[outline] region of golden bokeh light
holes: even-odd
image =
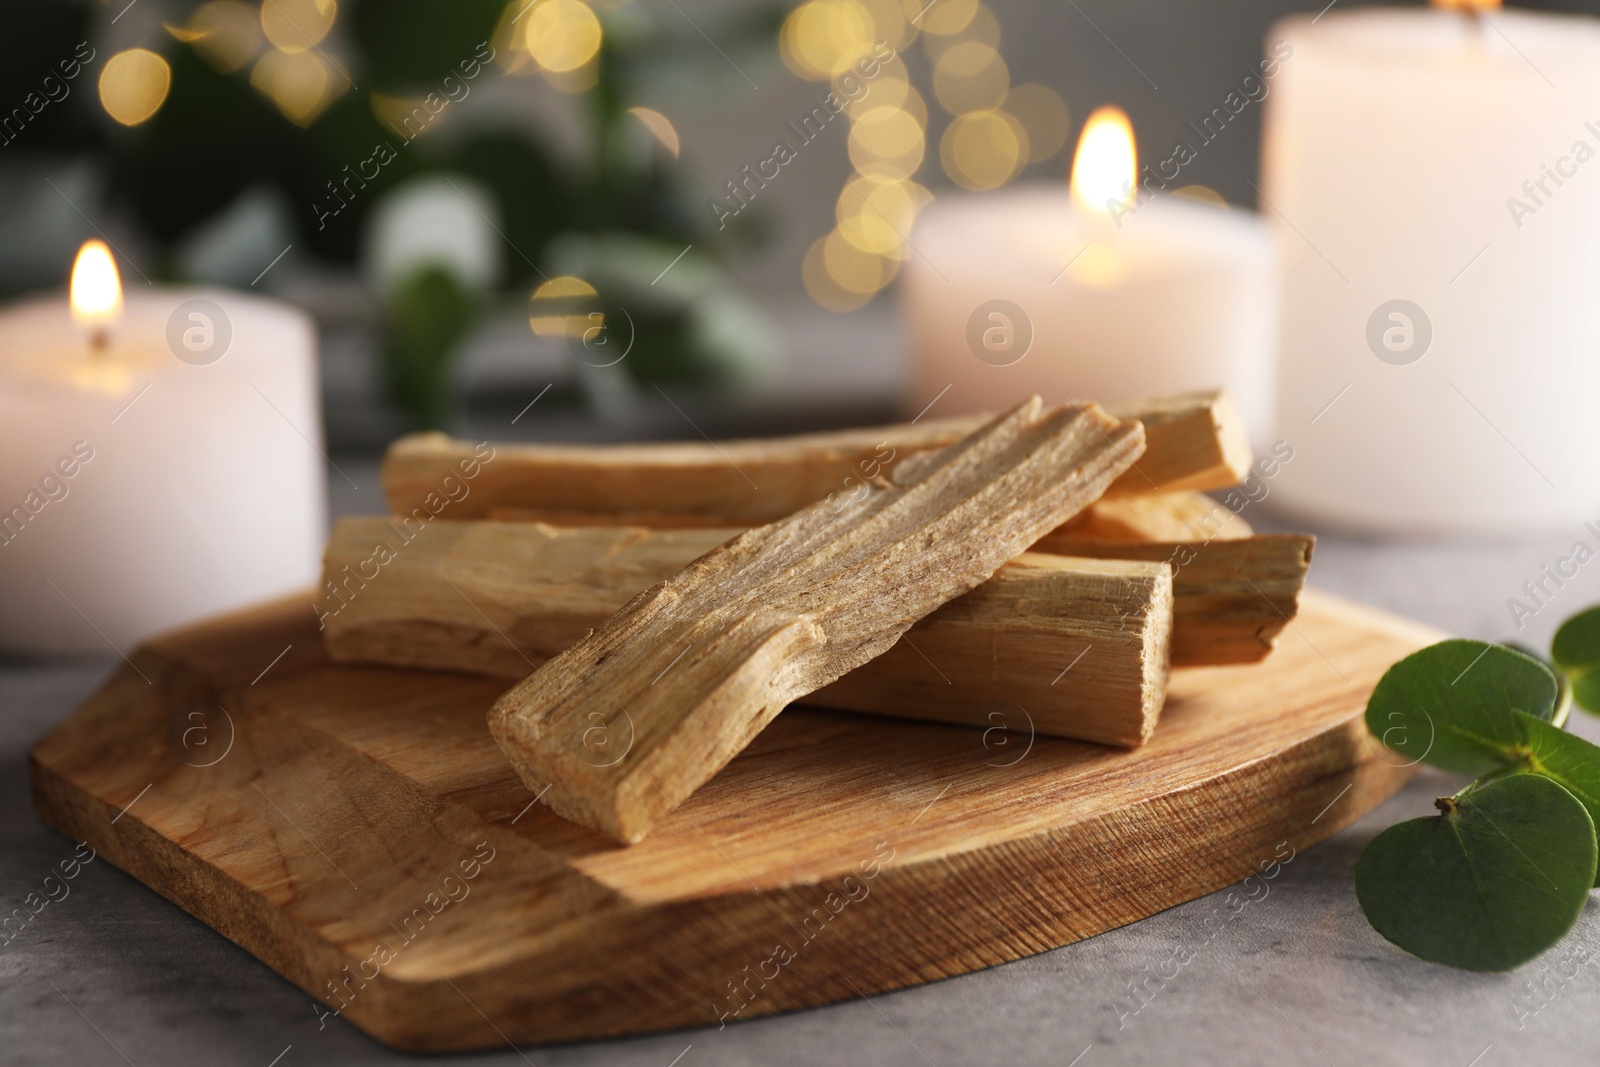
[[[260,14],[261,28],[268,40],[279,49],[287,53],[299,53],[314,48],[325,38],[333,26],[337,13],[337,0],[264,0]]]
[[[903,99],[899,102],[898,106],[912,115],[921,127],[926,130],[929,118],[929,111],[921,93],[914,87],[908,86]]]
[[[1010,76],[1006,63],[996,50],[987,44],[976,41],[963,41],[942,52],[935,64],[933,76],[934,93],[940,104],[951,114],[998,108],[1005,99],[1010,88]]]
[[[898,271],[898,261],[865,252],[846,240],[836,229],[824,238],[822,248],[823,264],[831,280],[847,291],[870,296],[888,285]]]
[[[808,293],[817,304],[837,312],[848,312],[861,307],[892,280],[898,269],[898,262],[862,251],[847,241],[835,230],[813,243],[802,262],[802,277]]]
[[[582,337],[590,330],[604,325],[598,294],[594,287],[579,277],[563,275],[551,278],[540,284],[530,296],[529,323],[534,333],[541,337]]]
[[[342,79],[335,85],[328,63],[313,51],[287,52],[274,49],[263,54],[252,69],[250,84],[270,99],[284,116],[296,125],[309,126],[338,94],[344,84]]]
[[[183,27],[167,26],[168,31],[176,38],[191,45],[206,62],[221,73],[232,73],[242,69],[259,51],[263,40],[260,20],[255,10],[241,0],[212,0],[194,11]]]
[[[849,112],[881,103],[898,103],[898,97],[903,95],[909,84],[909,73],[903,60],[897,55],[886,61],[870,60],[878,64],[873,77],[866,79],[855,65],[833,76],[830,87]]]
[[[903,8],[912,24],[925,33],[935,35],[950,35],[960,33],[968,28],[980,9],[980,0],[908,0],[903,0]]]
[[[928,108],[921,94],[907,79],[886,77],[872,83],[872,89],[846,108],[846,112],[853,121],[870,111],[883,107],[897,108],[910,114],[921,128],[926,129],[929,115]]]
[[[871,12],[857,0],[807,0],[792,11],[783,23],[779,36],[780,52],[786,65],[799,76],[811,80],[827,80],[848,70],[872,52],[877,40],[877,29]]]
[[[873,294],[856,293],[843,289],[829,276],[823,254],[826,237],[814,241],[802,261],[802,278],[806,291],[815,303],[829,310],[842,313],[856,310],[868,302]]]
[[[1125,112],[1115,106],[1104,106],[1095,110],[1087,120],[1076,149],[1071,174],[1071,190],[1074,200],[1085,209],[1095,214],[1108,217],[1131,205],[1137,172],[1137,156],[1131,123]]]
[[[1219,193],[1207,186],[1199,184],[1189,184],[1173,191],[1174,196],[1217,207],[1226,208],[1230,205]]]
[[[650,108],[639,106],[628,109],[628,113],[640,121],[644,126],[671,154],[675,158],[679,158],[681,145],[678,133],[669,119],[662,113]]]
[[[1487,11],[1495,11],[1501,8],[1503,0],[1431,0],[1432,6],[1443,9],[1465,11],[1469,12],[1474,10]]]
[[[1060,96],[1046,86],[1030,83],[1014,87],[1005,99],[1004,109],[1018,119],[1028,136],[1029,148],[1028,163],[1038,163],[1054,157],[1065,146],[1070,127],[1070,115]]]
[[[911,85],[905,78],[883,75],[866,85],[851,72],[832,78],[831,88],[835,97],[843,107],[845,113],[853,118],[865,111],[878,106],[891,106],[899,104],[904,98]]]
[[[920,168],[926,151],[924,129],[912,114],[902,108],[884,106],[865,111],[853,121],[848,140],[848,151],[852,164],[864,174],[893,179],[910,177]]]
[[[602,27],[592,8],[581,0],[538,0],[525,17],[524,47],[546,73],[559,74],[577,71],[591,62],[597,56],[602,40]]]
[[[1014,178],[1025,164],[1029,151],[1026,132],[1017,118],[999,110],[981,110],[960,115],[947,127],[940,143],[941,162],[947,175],[961,187],[971,190],[990,190],[1005,184]]]
[[[979,7],[966,27],[957,34],[951,35],[926,34],[921,38],[923,49],[931,62],[936,62],[944,52],[958,44],[966,42],[983,43],[999,51],[1001,40],[999,22],[987,7]]]
[[[373,92],[369,98],[370,107],[375,117],[397,136],[409,140],[431,133],[444,122],[451,109],[446,107],[436,113],[428,107],[425,98],[413,98],[395,97]]]
[[[525,37],[525,27],[521,17],[526,13],[528,0],[510,0],[502,10],[489,42],[494,54],[494,64],[502,73],[518,76],[530,75],[539,71],[538,65],[524,47]]]
[[[127,126],[137,125],[147,120],[157,112],[167,97],[171,83],[171,68],[164,58],[146,49],[134,48],[113,55],[102,69],[98,84],[99,99],[106,113],[120,124]]]
[[[872,21],[874,43],[881,42],[898,51],[910,43],[918,33],[918,29],[910,23],[900,0],[857,0],[868,13]]]
[[[837,231],[844,239],[861,251],[899,260],[907,257],[909,235],[918,213],[933,198],[929,191],[917,183],[857,175],[847,182],[836,204]]]

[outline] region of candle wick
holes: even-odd
[[[94,355],[103,357],[109,349],[109,339],[107,330],[103,328],[94,328],[89,335],[89,348]]]

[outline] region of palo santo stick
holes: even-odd
[[[563,525],[746,526],[772,522],[820,500],[861,495],[867,483],[913,453],[947,446],[983,424],[983,417],[972,416],[827,433],[738,441],[602,446],[496,445],[489,461],[471,445],[437,433],[408,436],[391,445],[381,476],[392,514],[424,520],[441,511],[448,494],[450,517],[539,520]],[[1232,486],[1249,474],[1251,457],[1241,418],[1229,393],[1214,391],[1131,403],[1110,409],[1120,419],[1138,419],[1145,427],[1147,450],[1134,468],[1116,479],[1108,493],[1126,495]]]
[[[887,651],[917,620],[981,583],[1046,533],[1095,500],[1143,452],[1143,430],[1137,423],[1116,421],[1094,405],[1044,412],[1037,396],[951,446],[915,457],[856,498],[819,502],[780,521],[743,533],[637,597],[588,637],[558,655],[501,698],[489,713],[489,728],[524,782],[556,812],[625,841],[636,841],[741,750],[782,708]],[[623,756],[602,767],[581,740],[598,729],[609,737],[630,737]]]
[[[1111,496],[1226,488],[1242,482],[1250,472],[1253,458],[1244,424],[1232,395],[1223,389],[1147,399],[1109,408],[1119,418],[1137,419],[1145,426],[1147,450],[1133,469],[1116,481],[1106,495]]]
[[[1294,617],[1316,539],[1299,535],[1257,535],[1243,539],[1190,542],[1143,543],[1098,541],[1052,532],[1035,545],[1033,550],[1079,557],[1165,561],[1174,569],[1174,624],[1170,662],[1174,667],[1257,662],[1270,652],[1279,634]]]
[[[892,649],[803,700],[831,707],[1018,730],[1132,747],[1149,738],[1164,699],[1172,611],[1170,568],[1162,563],[1093,560],[1027,553],[1001,567],[988,581],[923,618]],[[636,595],[742,531],[736,529],[655,531],[626,527],[558,528],[538,523],[434,522],[423,535],[408,535],[383,518],[340,519],[329,542],[324,571],[331,593],[319,608],[327,651],[334,660],[465,671],[515,679],[584,637]]]
[[[1102,499],[1054,532],[1072,537],[1111,541],[1206,541],[1249,537],[1254,531],[1243,518],[1217,501],[1196,490]]]
[[[1077,559],[1029,552],[1009,562],[988,581],[923,619],[887,652],[804,699],[807,704],[915,718],[931,718],[1133,747],[1149,739],[1165,699],[1173,605],[1170,566],[1138,561]]]

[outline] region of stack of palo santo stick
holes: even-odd
[[[1133,747],[1156,729],[1171,668],[1258,662],[1295,614],[1314,540],[1306,535],[1256,535],[1238,514],[1247,497],[1224,493],[1253,475],[1246,433],[1227,393],[1209,391],[1099,409],[1088,403],[1048,410],[1036,399],[998,417],[949,419],[860,430],[734,442],[585,447],[466,444],[435,433],[407,437],[391,446],[382,475],[392,517],[341,519],[327,549],[320,617],[328,653],[338,661],[463,671],[520,680],[490,711],[490,729],[525,783],[558,813],[624,841],[636,841],[738,753],[787,704],[797,702],[848,711],[986,726],[1027,724],[1040,734]]]

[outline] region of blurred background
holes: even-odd
[[[311,310],[321,331],[326,428],[331,453],[374,452],[399,432],[430,425],[473,436],[592,439],[675,436],[724,435],[887,420],[905,413],[904,352],[891,297],[914,216],[934,198],[1029,179],[1066,182],[1074,141],[1092,109],[1113,101],[1132,116],[1142,158],[1157,158],[1258,62],[1269,25],[1298,6],[1281,0],[1227,0],[1210,4],[1021,0],[510,0],[9,0],[0,54],[0,290],[6,296],[62,286],[80,242],[101,235],[149,280],[216,283],[275,294]],[[1188,196],[1253,208],[1261,108],[1250,107],[1184,173]],[[605,322],[610,350],[578,342],[593,322]],[[825,125],[815,115],[831,92],[844,113]],[[608,357],[632,341],[626,361]]]
[[[1300,6],[1283,0],[1226,0],[1210,4],[1021,0],[510,0],[10,0],[0,50],[0,285],[0,295],[62,287],[79,243],[99,234],[150,280],[212,282],[276,294],[309,309],[319,322],[329,451],[371,452],[405,430],[429,425],[478,436],[581,438],[695,436],[674,402],[711,436],[885,420],[905,413],[903,346],[889,294],[910,251],[902,238],[932,198],[1029,179],[1066,182],[1074,140],[1092,109],[1114,101],[1132,116],[1142,159],[1160,157],[1258,62],[1269,25]],[[1253,209],[1262,109],[1248,107],[1184,173],[1189,195]],[[630,356],[615,366],[573,341],[594,313]],[[801,127],[831,92],[846,106],[838,122]],[[513,419],[538,395],[540,419]],[[1600,3],[1531,5],[1593,12]],[[777,141],[793,147],[793,158],[773,160]]]

